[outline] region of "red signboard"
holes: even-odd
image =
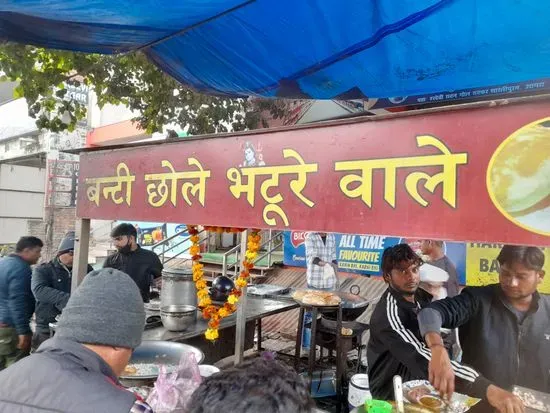
[[[84,153],[81,157],[77,212],[83,218],[176,222],[211,225],[375,234],[407,237],[528,244],[550,247],[550,103],[535,103],[511,106],[457,111],[376,121],[367,121],[173,143],[116,150]]]

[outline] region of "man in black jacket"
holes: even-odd
[[[155,279],[158,279],[162,274],[163,266],[158,257],[154,252],[141,248],[137,242],[137,231],[135,227],[128,223],[122,223],[111,230],[111,237],[115,246],[118,249],[116,253],[108,257],[104,264],[104,268],[114,268],[126,273],[134,280],[140,289],[143,300],[147,304],[150,300],[150,289]]]
[[[416,312],[430,304],[432,296],[419,287],[420,280],[419,269],[423,263],[420,257],[406,244],[399,244],[384,251],[382,259],[382,267],[384,280],[390,285],[376,306],[370,321],[370,338],[367,350],[370,386],[371,392],[374,398],[387,400],[393,398],[393,379],[394,375],[400,375],[404,382],[417,379],[428,379],[428,364],[432,354],[421,339]],[[473,383],[477,381],[479,376],[477,372],[470,368],[454,362],[450,363],[457,377],[465,381]]]
[[[49,324],[55,322],[56,317],[60,314],[66,305],[70,296],[75,236],[75,232],[68,232],[60,243],[56,257],[49,262],[41,265],[35,268],[32,277],[32,289],[36,302],[36,308],[35,312],[36,326],[32,341],[32,350],[34,351],[46,340],[50,337],[49,328]],[[88,265],[87,274],[94,269]]]
[[[463,360],[478,370],[485,378],[472,388],[474,395],[487,397],[488,402],[500,412],[521,412],[523,408],[521,401],[511,393],[495,386],[510,390],[515,385],[550,393],[550,298],[537,293],[537,288],[544,278],[544,253],[537,247],[507,246],[503,247],[497,259],[500,266],[499,283],[483,287],[468,287],[459,296],[435,302],[418,315],[422,333],[433,352],[433,357],[430,366],[430,377],[435,387],[443,393],[451,394],[454,389],[454,373],[449,367],[448,356],[441,349],[440,327],[458,328],[463,352]]]

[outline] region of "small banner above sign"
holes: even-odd
[[[550,246],[550,102],[457,111],[376,121],[339,123],[278,131],[262,131],[258,133],[116,150],[92,152],[81,154],[77,214],[82,218],[175,222],[189,222],[228,227],[269,228],[346,233],[381,233],[389,236]]]

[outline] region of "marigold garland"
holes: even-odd
[[[208,320],[208,328],[205,333],[206,340],[215,341],[219,336],[219,328],[221,319],[228,317],[236,311],[239,300],[242,294],[242,289],[247,286],[250,275],[250,270],[254,268],[254,261],[256,260],[261,244],[261,238],[260,231],[255,229],[250,232],[247,241],[247,249],[244,256],[243,263],[243,269],[240,273],[235,282],[235,287],[229,295],[226,303],[222,306],[216,306],[212,303],[204,276],[203,266],[200,262],[200,244],[199,232],[196,225],[188,225],[187,228],[192,244],[190,251],[193,263],[192,268],[193,276],[193,280],[197,289],[198,305],[202,312],[203,317]],[[244,229],[228,227],[220,227],[204,226],[204,230],[219,233],[239,233],[244,231]]]

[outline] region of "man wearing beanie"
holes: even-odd
[[[117,378],[123,371],[131,357],[133,349],[140,345],[145,322],[145,313],[141,294],[134,281],[127,275],[115,269],[102,269],[88,274],[81,285],[70,298],[59,320],[55,336],[41,345],[37,352],[0,373],[0,412],[36,413],[40,411],[72,413],[123,413],[152,412],[151,408],[132,393],[122,388]]]
[[[32,291],[36,300],[36,307],[35,311],[36,327],[32,342],[32,350],[34,351],[46,340],[50,337],[49,324],[56,322],[55,318],[60,314],[66,305],[70,297],[73,259],[75,240],[75,232],[68,232],[60,243],[56,257],[50,261],[39,266],[34,269],[32,279]],[[92,267],[88,265],[87,273],[93,271]]]

